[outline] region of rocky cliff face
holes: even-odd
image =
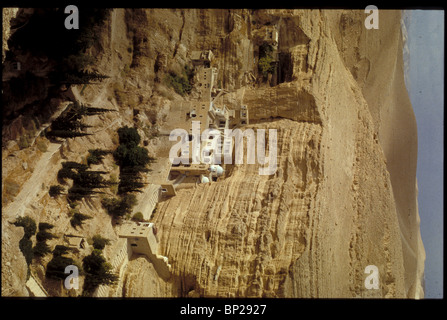
[[[180,100],[193,100],[197,95],[194,89],[189,97],[181,97],[166,88],[161,79],[167,70],[181,70],[193,50],[211,49],[215,55],[214,65],[219,68],[218,83],[230,92],[222,97],[228,106],[247,105],[250,117],[250,129],[277,129],[277,171],[272,175],[258,175],[259,164],[226,165],[226,176],[215,182],[178,190],[176,196],[161,201],[152,219],[159,229],[160,253],[168,258],[172,268],[171,278],[167,281],[160,278],[150,261],[141,257],[130,260],[123,274],[121,295],[128,297],[204,296],[209,297],[404,297],[423,297],[421,282],[423,272],[424,250],[420,239],[416,195],[416,161],[417,151],[416,124],[403,80],[402,41],[400,30],[400,11],[380,11],[380,30],[368,30],[363,27],[364,11],[274,10],[133,10],[115,9],[106,25],[101,40],[91,51],[98,57],[97,69],[112,76],[101,85],[87,88],[82,96],[73,90],[78,99],[117,109],[120,113],[91,119],[98,135],[67,140],[51,160],[57,163],[63,159],[79,159],[93,146],[113,147],[114,130],[124,124],[142,125],[152,121],[152,128],[161,128]],[[255,61],[260,29],[274,24],[279,32],[278,49],[285,61],[278,83],[261,81]],[[69,231],[66,203],[50,199],[45,192],[34,192],[23,206],[29,214],[55,224],[60,233]],[[83,231],[87,237],[100,231],[113,241],[108,251],[112,254],[119,227],[111,225],[110,220],[94,199],[81,207],[95,217]],[[379,290],[365,289],[365,267],[376,265],[379,272]],[[20,169],[8,154],[22,155],[23,151],[4,150],[2,158],[10,161],[4,179]],[[2,273],[2,283],[20,292],[19,274]],[[148,142],[149,151],[156,156],[165,145],[162,136]],[[16,244],[13,238],[3,239],[1,246],[9,252]],[[23,261],[14,262],[7,252],[1,266],[8,262],[23,266]],[[45,177],[45,186],[56,180],[54,172]],[[26,188],[30,175],[17,182],[22,188]],[[5,207],[11,219],[15,201]],[[133,109],[143,110],[135,120]],[[104,164],[113,172],[110,158]],[[248,73],[254,74],[258,80],[251,81]],[[15,226],[8,233],[17,233]]]
[[[13,19],[16,15],[19,10],[18,8],[2,8],[2,13],[3,17],[2,24],[2,63],[4,62],[5,58],[5,52],[8,48],[7,43],[7,41],[10,36],[11,31],[10,24],[11,19]]]

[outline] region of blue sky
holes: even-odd
[[[408,26],[409,67],[408,76],[410,81],[407,87],[416,117],[418,132],[418,160],[417,175],[419,194],[418,199],[422,238],[426,252],[425,275],[425,298],[443,298],[443,192],[444,132],[444,10],[411,10]]]

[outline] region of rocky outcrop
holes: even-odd
[[[5,53],[8,49],[7,40],[9,39],[11,32],[11,27],[10,23],[11,19],[15,18],[16,15],[19,10],[19,8],[2,8],[2,17],[3,15],[2,24],[2,63],[4,62],[5,58]]]
[[[22,238],[24,233],[22,228],[18,228],[10,224],[5,220],[2,219],[2,292],[2,296],[12,296],[14,297],[29,296],[29,293],[25,286],[25,281],[26,283],[28,269],[27,264],[23,255],[19,248],[19,242]]]

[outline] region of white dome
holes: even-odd
[[[201,183],[209,183],[209,178],[205,176],[202,176],[201,181]]]
[[[217,165],[217,170],[216,172],[218,176],[221,176],[223,174],[224,170],[220,165]]]
[[[213,176],[217,176],[218,177],[222,175],[224,171],[224,169],[219,165],[211,165],[209,170],[212,172],[213,172]]]

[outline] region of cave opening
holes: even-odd
[[[290,52],[280,52],[279,55],[279,62],[278,75],[277,73],[278,79],[278,83],[281,83],[288,82],[292,81],[293,66],[291,54]]]

